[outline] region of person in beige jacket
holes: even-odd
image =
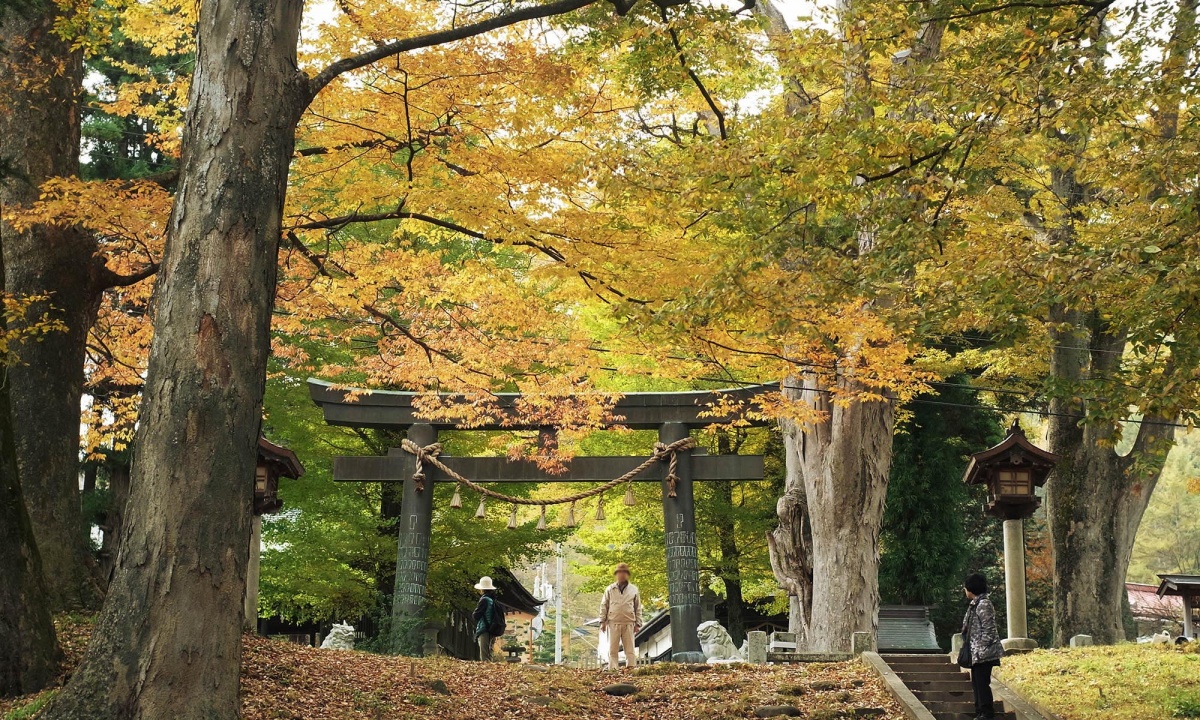
[[[641,602],[638,588],[630,582],[630,570],[628,564],[620,563],[614,569],[615,581],[605,590],[600,608],[600,630],[607,633],[609,642],[609,669],[614,670],[618,669],[620,643],[624,646],[628,667],[636,666],[637,652],[634,642],[634,636],[641,626]]]

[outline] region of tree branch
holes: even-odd
[[[564,254],[555,247],[531,240],[507,240],[491,237],[479,231],[445,220],[420,213],[398,209],[394,211],[368,214],[353,213],[348,215],[309,222],[293,226],[292,230],[340,229],[351,224],[410,219],[422,222],[470,237],[499,245],[504,244],[534,249],[553,260],[575,270],[591,289],[591,282],[595,282],[613,295],[638,305],[648,305],[649,301],[631,297],[590,272],[573,267]]]
[[[392,56],[418,49],[440,45],[472,37],[529,20],[550,17],[567,13],[593,4],[599,0],[558,0],[546,4],[530,6],[499,15],[474,23],[401,40],[381,45],[363,53],[336,61],[310,79],[305,106],[326,86],[340,75],[369,65]]]
[[[716,117],[720,136],[724,140],[728,140],[725,124],[725,116],[707,89],[698,75],[690,66],[686,55],[681,44],[678,33],[670,24],[667,12],[666,6],[659,5],[662,19],[667,28],[681,65],[685,72],[697,88]]]
[[[866,175],[861,173],[857,176],[861,182],[860,184],[865,184],[889,178],[911,169],[927,161],[944,156],[949,151],[952,146],[952,142],[948,142],[926,154],[916,158],[912,158],[907,164],[900,165],[888,171],[875,175]]]
[[[149,263],[146,267],[129,275],[121,275],[110,270],[106,266],[101,269],[98,279],[98,289],[103,290],[120,287],[127,287],[138,283],[156,274],[159,269],[159,263]]]
[[[1004,2],[991,6],[926,18],[923,22],[962,19],[984,15],[1005,10],[1022,8],[1029,9],[1051,9],[1067,7],[1085,7],[1089,9],[1082,19],[1086,19],[1106,10],[1115,0],[1069,0],[1042,2],[1023,0],[1015,0],[1011,2]]]

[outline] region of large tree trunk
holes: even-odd
[[[99,296],[96,277],[104,268],[96,259],[96,243],[90,235],[76,228],[40,225],[19,234],[8,227],[3,249],[6,267],[5,290],[13,296],[49,296],[34,312],[48,312],[67,328],[18,346],[19,362],[8,370],[21,484],[42,557],[52,608],[98,608],[103,593],[81,513],[79,484],[80,418],[86,336],[95,316]],[[57,4],[46,1],[38,9],[10,10],[0,18],[0,42],[5,52],[0,81],[0,157],[8,178],[0,189],[0,204],[29,205],[39,197],[41,183],[53,177],[78,175],[80,131],[78,98],[82,92],[82,56],[54,32]]]
[[[50,612],[38,549],[23,498],[19,481],[9,393],[10,383],[0,383],[0,578],[4,578],[0,585],[0,697],[37,692],[50,683],[58,669],[60,654]],[[0,333],[4,328],[4,319],[0,316]],[[3,274],[0,260],[0,280]]]
[[[844,406],[830,402],[828,391],[812,375],[788,380],[786,392],[790,400],[806,402],[825,416],[825,420],[803,425],[789,420],[781,421],[787,453],[787,476],[785,493],[778,503],[780,525],[768,538],[775,575],[790,595],[790,629],[798,634],[797,641],[810,652],[849,651],[853,632],[876,632],[879,599],[878,583],[879,539],[887,487],[894,427],[893,407],[887,402],[854,402]]]
[[[170,220],[155,309],[155,328],[136,443],[130,499],[115,573],[88,652],[69,684],[46,711],[45,717],[102,720],[237,718],[243,605],[257,438],[259,434],[281,218],[295,125],[308,88],[295,64],[302,0],[204,0],[201,5],[196,68],[188,103],[179,188]]]
[[[32,528],[23,500],[18,476],[7,383],[0,388],[0,577],[4,578],[0,585],[0,697],[36,692],[49,684],[57,672],[60,656],[44,584],[41,563]]]
[[[1174,436],[1173,418],[1150,417],[1140,427],[1131,451],[1122,457],[1115,449],[1117,435],[1113,425],[1102,422],[1080,422],[1087,409],[1084,399],[1052,399],[1049,438],[1050,449],[1062,458],[1047,486],[1047,506],[1054,556],[1054,644],[1065,645],[1074,634],[1089,634],[1102,644],[1125,640],[1122,606],[1126,595],[1125,579],[1138,527],[1160,474]],[[1111,373],[1120,361],[1126,335],[1103,325],[1093,316],[1055,306],[1051,313],[1053,347],[1051,373],[1055,381],[1076,387],[1090,379],[1100,379]]]

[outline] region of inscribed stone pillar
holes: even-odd
[[[748,645],[747,648],[747,662],[758,665],[765,665],[767,661],[767,634],[763,631],[752,631],[747,634]]]
[[[670,484],[664,475],[662,490],[664,512],[668,591],[672,645],[672,659],[676,662],[705,662],[705,657],[700,646],[697,629],[701,621],[701,609],[698,559],[695,529],[694,501],[690,450],[677,453],[677,480],[672,498]],[[660,442],[668,444],[688,437],[688,428],[681,423],[666,423],[660,427]]]
[[[422,656],[425,643],[425,627],[426,585],[434,487],[434,468],[426,464],[424,488],[420,491],[410,475],[403,478],[400,514],[398,521],[398,550],[392,614],[392,649],[394,653],[411,656]],[[415,424],[408,430],[408,439],[420,446],[424,447],[437,442],[437,430],[427,424]],[[413,456],[400,449],[394,448],[389,451],[389,455]]]

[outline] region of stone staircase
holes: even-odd
[[[900,655],[890,654],[881,657],[905,685],[938,720],[971,720],[974,716],[974,703],[969,674],[963,671],[944,654]],[[996,701],[997,719],[1017,720],[1017,715],[1002,702],[997,695]]]

